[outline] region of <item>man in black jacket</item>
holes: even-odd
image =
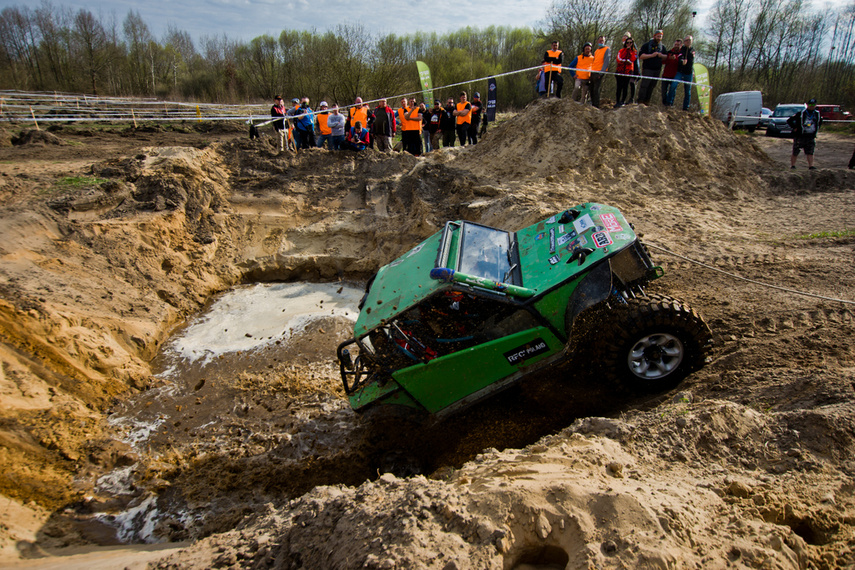
[[[454,99],[449,97],[445,106],[443,114],[440,121],[440,128],[442,132],[443,147],[453,147],[455,143],[456,129],[456,120],[452,113],[455,109]]]
[[[788,125],[794,130],[795,135],[791,160],[791,168],[795,169],[796,161],[799,153],[803,148],[807,161],[810,170],[817,169],[814,165],[814,160],[815,140],[822,121],[821,115],[816,108],[816,99],[811,98],[807,104],[807,108],[794,115],[787,120]]]
[[[661,41],[663,37],[663,30],[656,30],[652,39],[643,45],[638,53],[643,78],[639,89],[638,100],[639,104],[649,105],[654,90],[659,79],[663,62],[667,57],[665,49]]]

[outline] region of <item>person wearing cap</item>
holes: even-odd
[[[574,58],[570,65],[571,73],[575,78],[574,88],[572,98],[575,101],[580,101],[584,104],[587,98],[590,85],[591,71],[594,64],[594,57],[592,53],[592,43],[586,42],[583,47],[583,53]]]
[[[691,101],[691,92],[694,70],[694,60],[695,52],[692,46],[693,40],[693,36],[687,35],[683,40],[676,76],[669,89],[668,96],[671,106],[675,102],[676,92],[681,81],[684,88],[684,96],[682,108],[684,111],[688,111]]]
[[[443,114],[446,113],[439,100],[435,100],[433,107],[424,113],[424,127],[429,134],[430,149],[437,150],[440,148],[440,143],[443,131],[441,127]]]
[[[627,100],[627,95],[629,91],[629,103],[633,102],[635,94],[635,87],[631,80],[635,73],[635,69],[637,58],[637,50],[631,37],[628,31],[623,38],[622,47],[619,51],[616,58],[616,97],[615,108],[623,106]]]
[[[591,102],[594,107],[599,107],[600,103],[600,93],[602,82],[610,65],[611,53],[610,47],[606,45],[606,37],[601,35],[597,40],[597,48],[594,52],[593,73],[590,82]]]
[[[543,59],[543,72],[545,80],[545,90],[548,97],[551,85],[554,83],[555,87],[554,93],[557,98],[560,98],[563,86],[563,79],[561,74],[563,58],[563,53],[559,48],[559,40],[553,40],[551,44],[551,49],[546,50]]]
[[[441,118],[440,124],[440,128],[442,132],[442,142],[444,148],[455,146],[456,127],[455,129],[456,120],[453,114],[455,109],[455,105],[453,97],[448,97],[446,104],[443,108],[444,113]]]
[[[317,148],[323,148],[325,142],[327,144],[329,149],[331,150],[331,143],[329,142],[331,138],[331,130],[328,125],[328,120],[329,116],[328,105],[326,101],[321,101],[318,109],[315,114],[315,124],[319,135],[317,138]]]
[[[791,159],[791,169],[795,169],[797,157],[801,150],[805,150],[804,151],[810,171],[817,168],[814,165],[814,160],[815,140],[819,129],[822,123],[822,118],[819,112],[816,108],[817,100],[813,98],[807,102],[807,108],[802,110],[791,117],[787,120],[787,124],[794,130],[795,135]]]
[[[396,133],[396,124],[394,111],[387,104],[387,100],[383,98],[379,100],[373,113],[374,119],[370,129],[372,138],[376,143],[377,150],[381,152],[388,153],[392,151],[392,141]]]
[[[656,30],[652,39],[643,45],[639,51],[639,59],[641,62],[642,81],[639,89],[638,100],[639,104],[649,105],[650,100],[661,72],[662,64],[667,57],[664,46],[661,41],[663,36],[662,30]]]
[[[479,92],[473,92],[473,99],[471,102],[471,121],[468,133],[468,140],[469,144],[477,144],[478,140],[478,130],[479,130],[482,118],[483,106]]]

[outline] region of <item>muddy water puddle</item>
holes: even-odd
[[[161,384],[114,409],[109,421],[140,458],[140,463],[101,476],[95,489],[103,496],[127,497],[124,510],[100,514],[97,519],[114,528],[121,542],[155,542],[161,540],[180,540],[197,534],[199,525],[210,525],[209,499],[269,488],[286,498],[306,491],[316,484],[340,482],[318,474],[306,474],[305,464],[321,457],[347,461],[359,422],[343,395],[335,357],[336,346],[351,335],[363,290],[359,285],[336,283],[270,283],[239,286],[221,295],[169,339],[152,365]]]
[[[171,337],[153,362],[156,377],[161,380],[161,386],[141,395],[125,405],[111,420],[112,425],[122,428],[126,442],[138,447],[184,439],[180,435],[224,421],[230,414],[245,415],[250,408],[263,407],[279,397],[293,398],[295,393],[308,394],[330,391],[332,365],[337,344],[349,335],[358,312],[357,306],[363,290],[355,285],[335,283],[261,283],[237,287],[215,298],[207,309],[191,320]]]

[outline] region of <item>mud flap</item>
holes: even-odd
[[[598,265],[590,271],[576,288],[568,302],[565,319],[566,330],[568,337],[572,336],[572,327],[577,316],[583,311],[608,298],[612,290],[612,272],[610,262],[607,261]]]

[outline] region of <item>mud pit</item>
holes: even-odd
[[[601,112],[565,101],[539,102],[495,128],[477,147],[444,151],[424,159],[363,153],[277,154],[269,139],[250,143],[241,131],[170,130],[81,132],[68,126],[52,132],[62,144],[30,143],[0,148],[0,196],[3,200],[0,320],[2,476],[4,560],[44,556],[25,565],[66,565],[69,548],[145,540],[188,541],[168,557],[122,550],[111,561],[117,566],[153,561],[159,567],[413,568],[634,567],[846,567],[855,564],[853,457],[855,381],[852,305],[743,282],[655,249],[651,252],[667,272],[654,289],[685,300],[708,319],[716,340],[711,362],[673,392],[647,401],[624,400],[591,379],[581,386],[559,386],[560,397],[526,388],[449,422],[445,432],[424,434],[428,475],[402,479],[372,471],[370,444],[345,403],[333,359],[335,345],[348,335],[345,320],[318,321],[286,349],[228,357],[219,375],[188,375],[169,414],[145,405],[169,383],[156,374],[156,355],[170,336],[218,294],[239,283],[298,281],[355,284],[453,218],[516,229],[581,201],[601,201],[620,207],[650,244],[744,277],[835,299],[853,300],[852,237],[806,238],[809,234],[853,229],[855,175],[839,167],[851,153],[852,139],[837,135],[819,139],[817,172],[789,171],[785,141],[736,135],[701,117],[632,107]],[[128,440],[127,417],[161,421],[147,439]],[[64,176],[85,176],[104,180],[71,189],[56,182]]]

